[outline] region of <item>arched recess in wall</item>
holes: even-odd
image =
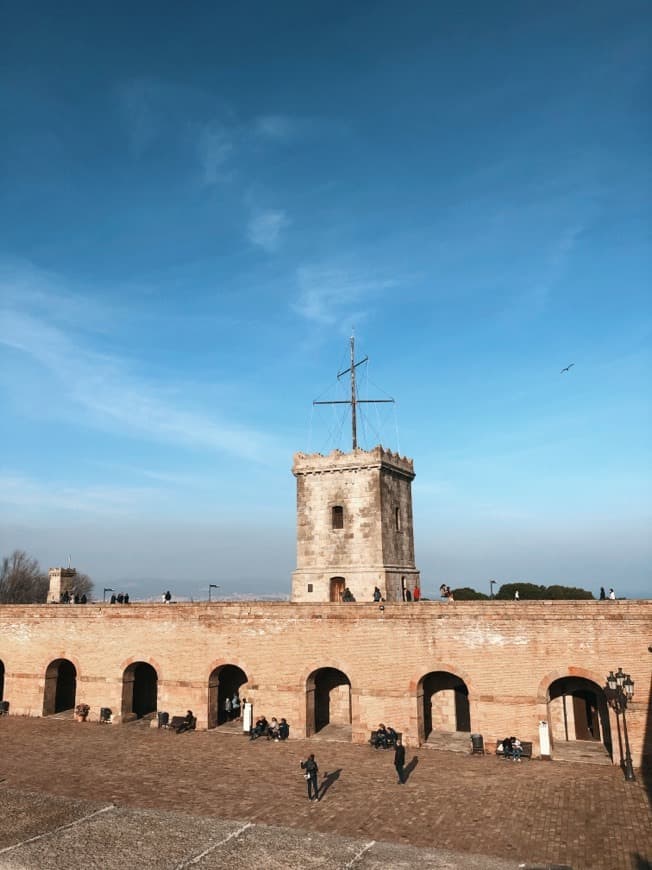
[[[417,695],[419,726],[419,734],[423,734],[423,740],[427,740],[433,733],[471,732],[471,725],[468,687],[462,678],[452,672],[444,671],[433,671],[422,677],[417,687]]]
[[[318,732],[328,725],[337,726],[342,736],[350,737],[351,715],[351,684],[349,679],[343,671],[330,667],[325,667],[313,671],[308,677],[306,683],[306,737]]]
[[[132,663],[126,667],[123,673],[121,714],[124,722],[136,718],[141,718],[157,711],[158,701],[158,674],[155,668],[147,662],[139,661]]]
[[[575,675],[559,677],[550,684],[547,694],[548,725],[553,749],[552,754],[554,759],[554,747],[559,744],[577,741],[584,741],[603,744],[609,755],[613,758],[613,747],[608,705],[604,691],[597,683],[587,678]]]
[[[58,659],[51,662],[46,669],[43,705],[43,717],[74,709],[76,700],[76,693],[77,671],[73,663],[66,659]]]
[[[209,678],[208,707],[208,728],[213,728],[225,723],[233,718],[233,714],[226,711],[226,704],[227,697],[232,702],[233,696],[237,693],[241,703],[245,695],[239,690],[248,683],[248,677],[244,670],[235,664],[224,664],[215,668],[211,673]]]

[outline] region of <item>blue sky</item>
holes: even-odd
[[[0,553],[22,547],[47,566],[72,561],[102,584],[147,596],[170,585],[178,595],[205,596],[208,582],[220,583],[220,593],[287,593],[294,564],[295,489],[290,470],[293,452],[348,448],[349,423],[333,408],[312,408],[312,399],[341,397],[335,375],[345,359],[351,328],[370,363],[360,374],[361,397],[395,397],[397,405],[370,406],[361,430],[363,447],[380,442],[415,459],[415,545],[424,588],[519,581],[614,587],[621,596],[650,595],[651,444],[650,369],[651,5],[623,2],[322,3],[176,4],[15,4],[3,13],[0,162],[0,394],[3,410],[0,458]]]

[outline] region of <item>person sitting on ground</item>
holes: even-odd
[[[342,595],[342,602],[355,602],[355,598],[349,588],[346,586]]]
[[[82,594],[80,601],[81,604],[83,605],[87,603],[87,598],[86,594]]]
[[[267,739],[278,740],[278,733],[279,725],[276,717],[272,717],[271,721],[267,729]]]
[[[177,735],[185,731],[194,730],[196,722],[193,712],[190,710],[188,710],[182,722],[177,729]]]
[[[278,731],[278,740],[284,740],[288,739],[289,735],[289,726],[285,718],[282,718],[279,724]]]
[[[257,720],[255,725],[251,732],[250,739],[252,740],[256,739],[266,733],[269,726],[267,721],[265,717],[261,715]]]

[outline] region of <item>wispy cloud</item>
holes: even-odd
[[[360,306],[367,307],[387,289],[395,286],[395,281],[367,275],[363,273],[329,266],[303,266],[297,270],[298,297],[292,307],[302,317],[320,324],[331,325],[335,323],[345,314],[349,315],[357,308],[356,319],[366,316]]]
[[[230,136],[225,127],[214,121],[204,126],[200,134],[198,144],[198,151],[203,173],[204,182],[209,186],[228,179],[229,175],[225,168],[227,162],[233,150],[233,144]]]
[[[89,513],[123,515],[124,511],[155,501],[160,507],[161,491],[152,487],[114,486],[70,486],[60,482],[45,484],[26,476],[5,471],[0,471],[0,507],[23,508],[34,508],[40,511],[53,510],[58,515],[62,512],[85,515]]]
[[[253,215],[249,223],[247,234],[251,243],[262,248],[269,253],[275,252],[280,246],[282,232],[289,226],[290,221],[285,211],[281,210],[266,210]]]
[[[61,398],[67,408],[72,403],[86,412],[86,422],[100,428],[140,437],[145,440],[163,442],[222,452],[242,458],[263,462],[275,451],[270,437],[239,423],[208,415],[192,406],[185,396],[183,385],[164,383],[139,375],[132,364],[128,364],[118,356],[94,351],[82,329],[70,329],[68,324],[59,325],[50,318],[49,323],[31,311],[35,298],[25,297],[30,304],[17,303],[12,283],[5,294],[5,286],[0,285],[0,346],[25,354],[45,368],[56,380],[61,391]],[[56,311],[56,298],[50,294],[51,309]],[[78,306],[83,310],[84,300],[78,298]]]
[[[283,144],[319,136],[337,136],[346,132],[348,127],[340,121],[316,116],[295,116],[284,114],[269,114],[256,118],[253,126],[254,132],[259,138]]]

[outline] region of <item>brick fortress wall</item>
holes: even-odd
[[[423,677],[434,671],[444,671],[464,681],[468,692],[471,732],[481,732],[488,743],[511,733],[538,744],[539,720],[548,720],[554,736],[558,716],[547,702],[548,687],[560,677],[582,677],[603,686],[606,674],[621,665],[637,686],[627,717],[635,765],[644,755],[652,756],[652,724],[650,716],[652,601],[499,602],[409,603],[405,604],[336,604],[252,603],[85,605],[0,606],[0,661],[4,667],[4,698],[10,701],[12,714],[42,715],[47,666],[55,659],[68,659],[77,670],[76,701],[91,705],[91,718],[97,718],[101,706],[121,711],[124,671],[135,662],[151,663],[158,675],[158,707],[176,715],[190,708],[197,714],[199,727],[209,724],[209,676],[222,664],[238,665],[248,677],[240,692],[254,703],[254,712],[286,717],[292,726],[292,736],[304,736],[307,722],[307,685],[315,669],[336,668],[349,678],[353,741],[363,742],[380,720],[403,732],[408,745],[418,745],[423,738]],[[432,706],[432,726],[450,730],[451,714],[450,702]],[[340,687],[333,697],[333,716],[344,716]],[[610,713],[615,747],[616,721]]]

